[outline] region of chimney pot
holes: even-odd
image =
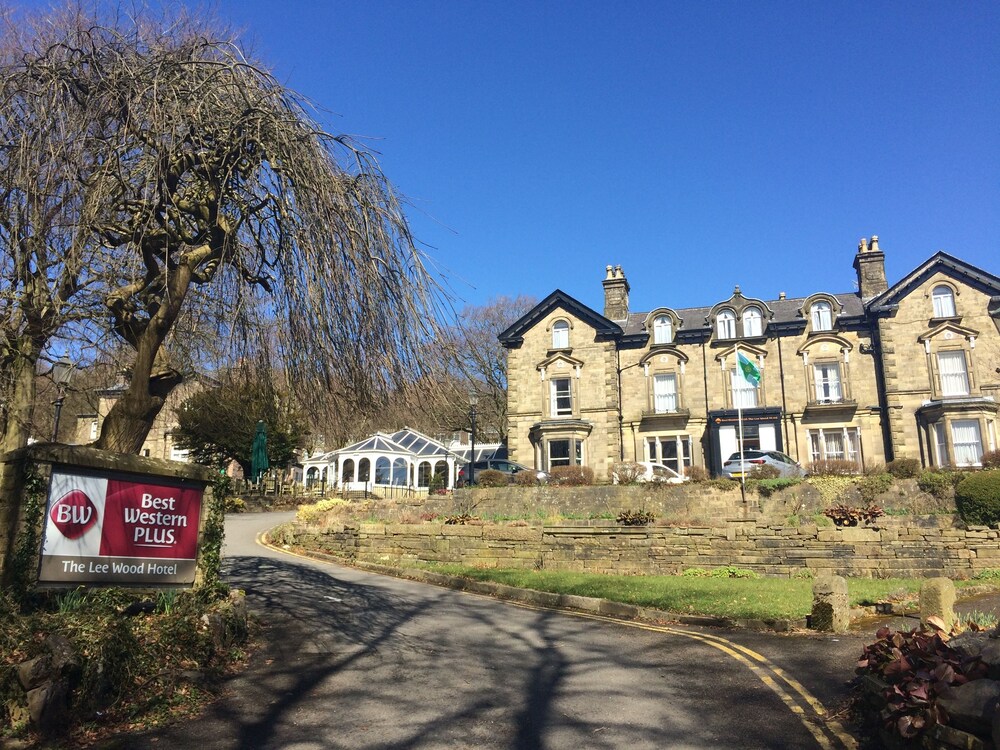
[[[785,300],[786,298],[786,293],[782,290],[779,294],[778,299],[781,300]]]

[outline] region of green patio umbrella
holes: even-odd
[[[251,480],[256,483],[260,478],[269,468],[269,462],[267,454],[267,436],[265,422],[262,420],[257,423],[256,431],[252,445],[251,454]]]

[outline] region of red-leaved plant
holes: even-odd
[[[934,616],[928,619],[928,625],[905,632],[881,628],[876,632],[877,642],[865,647],[857,666],[857,673],[873,675],[887,685],[882,695],[887,703],[881,714],[885,728],[911,740],[938,723],[947,724],[949,718],[937,702],[937,697],[950,687],[987,676],[987,668],[978,657],[967,658],[946,646],[949,638],[944,622]]]

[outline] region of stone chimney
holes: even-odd
[[[609,264],[606,268],[606,277],[603,282],[605,298],[604,316],[613,321],[621,322],[627,320],[629,313],[628,295],[630,287],[620,265],[613,267]]]
[[[866,237],[860,240],[857,253],[853,265],[857,272],[859,293],[865,303],[871,299],[886,291],[888,287],[886,279],[884,263],[884,253],[879,249],[878,236],[872,236],[870,246]]]

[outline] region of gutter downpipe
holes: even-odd
[[[887,384],[885,378],[882,346],[878,323],[878,314],[874,310],[869,313],[869,328],[871,335],[875,371],[877,386],[880,421],[885,459],[887,463],[895,459],[891,436],[891,427],[889,423],[889,408],[887,394]]]

